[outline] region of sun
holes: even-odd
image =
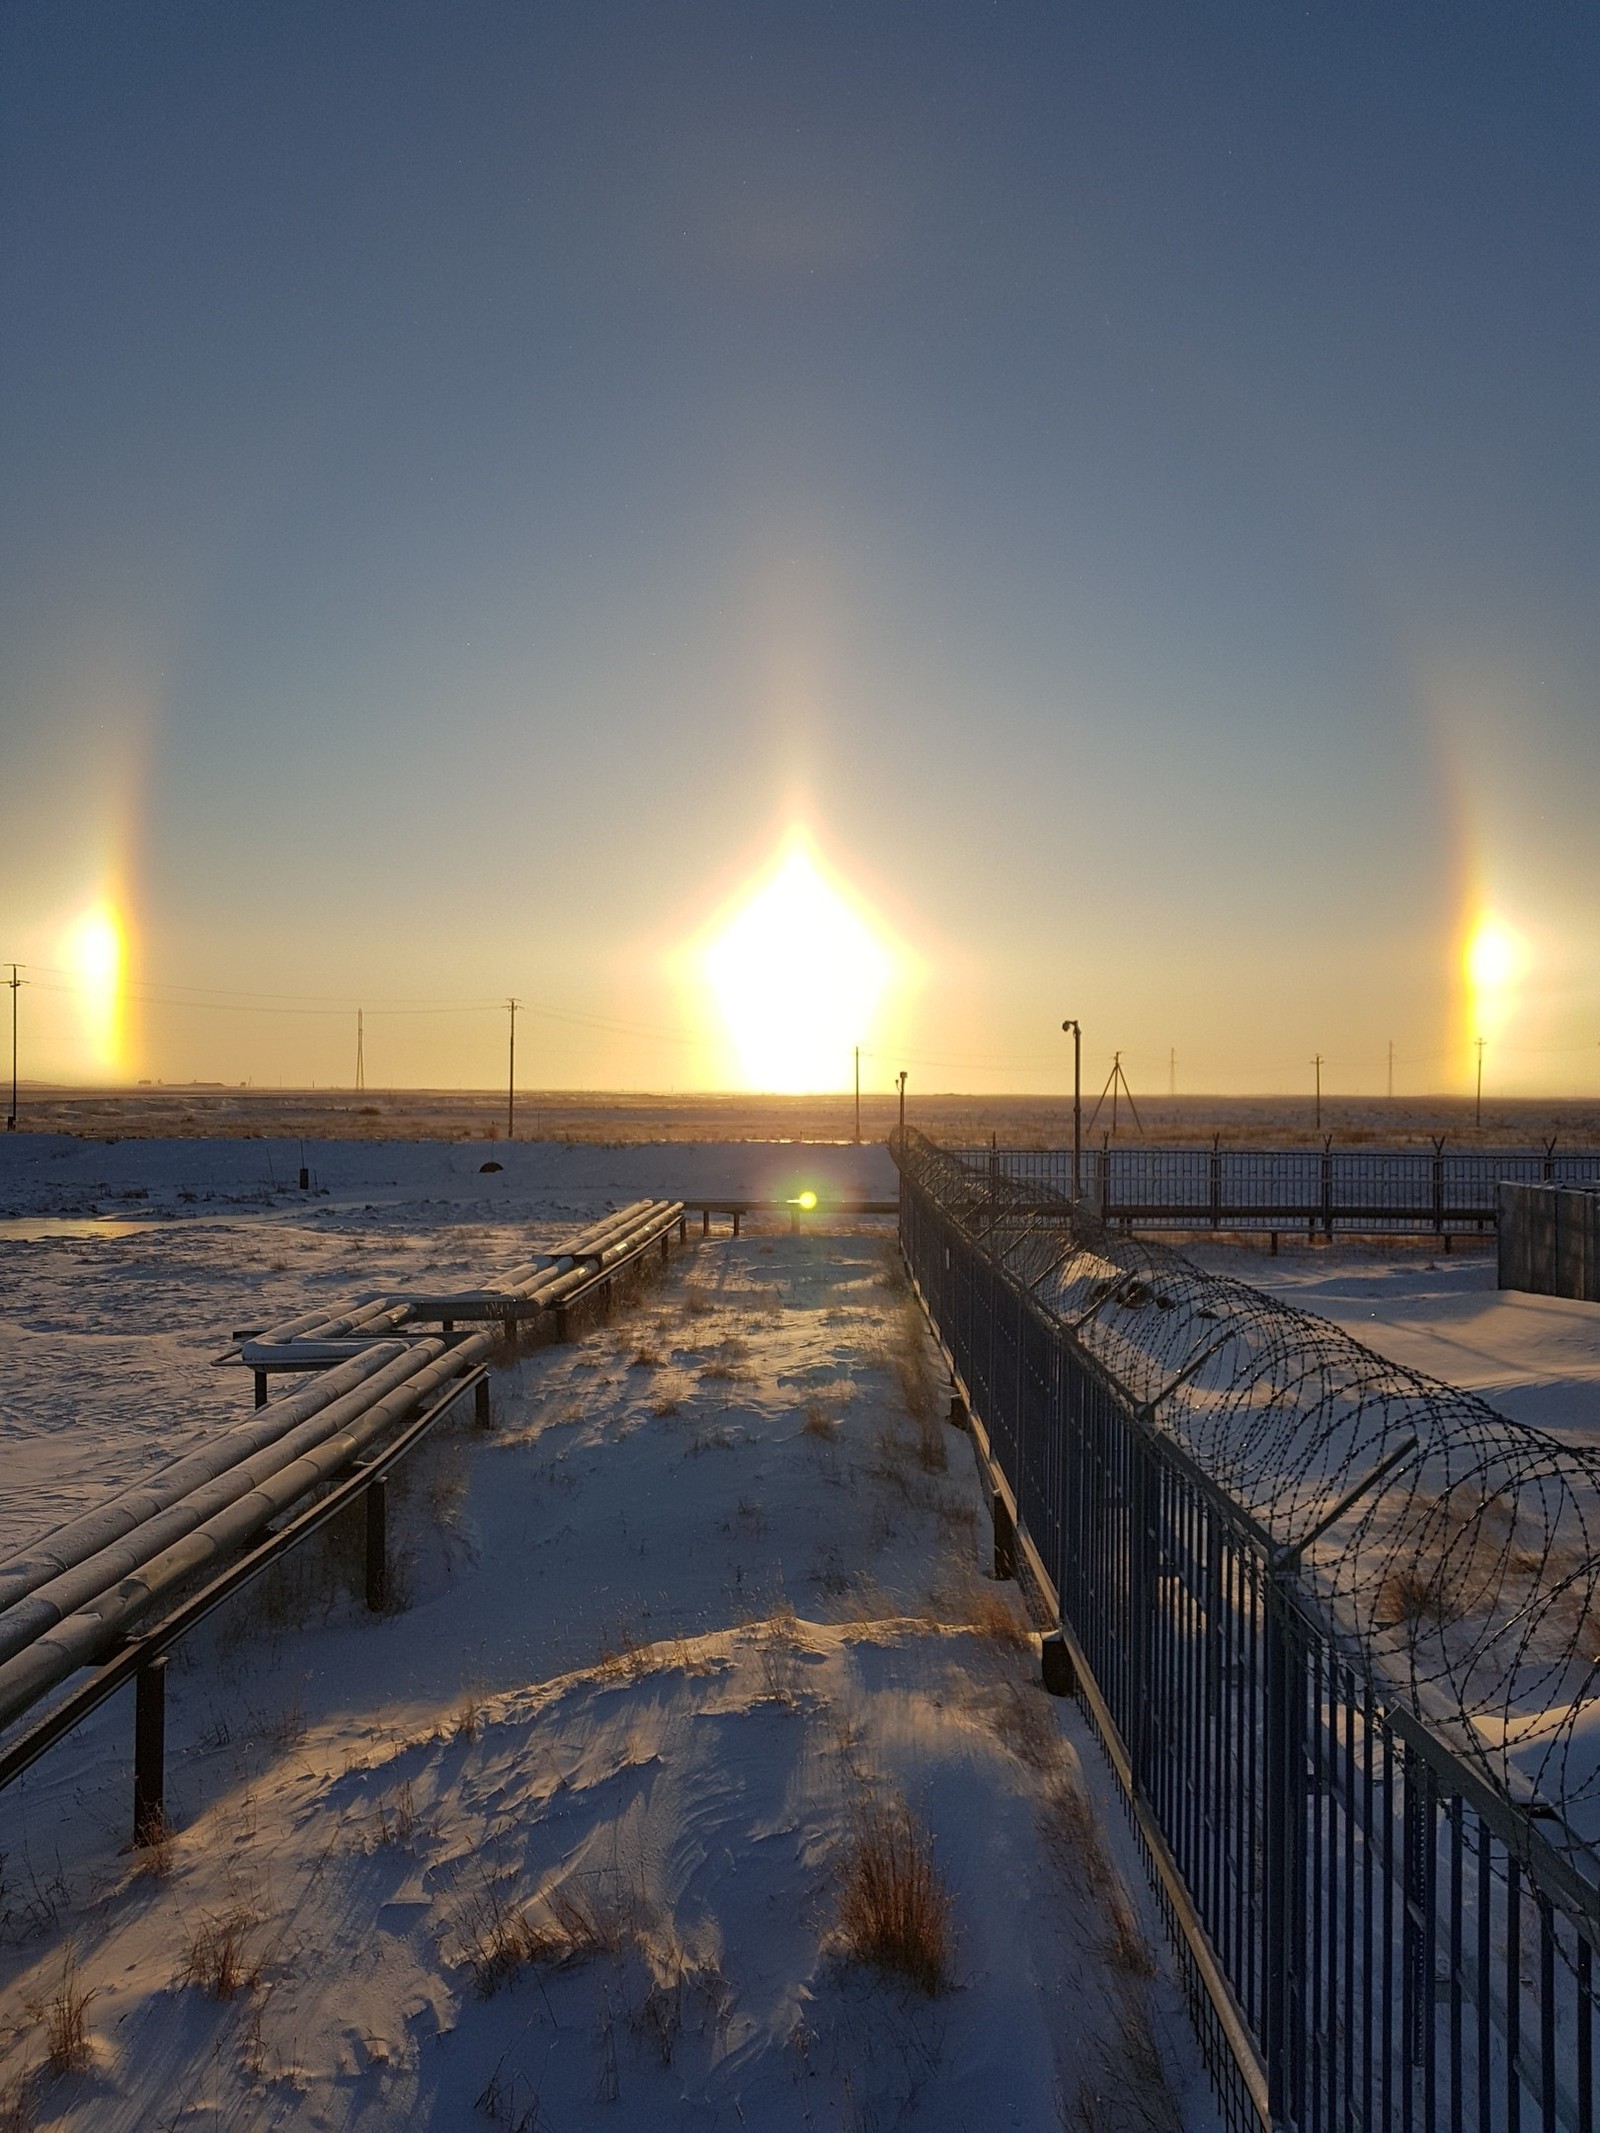
[[[790,838],[774,865],[715,922],[699,954],[700,969],[721,1017],[738,1075],[747,1088],[797,1094],[849,1086],[854,1046],[867,1045],[898,965],[899,952],[850,891],[827,876],[808,840],[798,833]]]
[[[123,982],[126,953],[125,929],[116,908],[105,900],[84,911],[68,928],[63,944],[63,962],[73,981],[89,1068],[114,1073],[123,1064]]]
[[[1463,972],[1466,984],[1469,1037],[1491,1040],[1500,1035],[1514,1013],[1519,982],[1525,974],[1528,960],[1526,944],[1518,934],[1492,913],[1480,914],[1467,936],[1463,954]]]

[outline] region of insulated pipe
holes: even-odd
[[[326,1310],[268,1329],[259,1337],[273,1342],[315,1335],[324,1337],[375,1328],[381,1323],[397,1324],[396,1310],[387,1297],[380,1297],[331,1315]]]
[[[395,1358],[413,1353],[412,1346],[385,1343],[368,1349],[291,1394],[276,1400],[197,1450],[182,1455],[43,1537],[22,1555],[0,1564],[0,1616],[32,1591],[128,1533],[139,1524],[324,1409]],[[657,1205],[646,1200],[592,1225],[572,1241],[578,1248],[607,1239],[641,1210]],[[344,1314],[344,1322],[405,1314],[379,1297]],[[522,1287],[529,1290],[560,1278],[561,1268],[535,1263]],[[308,1331],[342,1322],[323,1311],[287,1323]]]
[[[256,1524],[336,1470],[363,1444],[433,1388],[484,1359],[495,1338],[485,1330],[443,1351],[433,1339],[397,1350],[392,1342],[375,1346],[204,1449],[172,1463],[162,1474],[61,1528],[33,1556],[0,1572],[0,1649],[0,1682],[14,1682],[22,1702],[11,1706],[0,1693],[0,1724],[42,1690],[24,1685],[43,1667],[55,1681],[85,1661],[69,1656],[106,1616],[103,1603],[117,1592],[143,1592],[139,1611],[168,1583],[187,1575],[186,1542],[208,1534],[230,1546],[241,1505],[270,1500]],[[681,1204],[646,1201],[596,1224],[572,1242],[576,1250],[532,1265],[522,1291],[568,1290],[666,1227],[681,1213]],[[366,1324],[404,1312],[379,1300],[351,1315]],[[290,1324],[308,1331],[339,1321],[308,1313]],[[34,1603],[10,1613],[31,1591]],[[88,1550],[66,1562],[68,1550]]]
[[[402,1358],[274,1444],[241,1461],[142,1522],[108,1546],[80,1559],[61,1575],[43,1584],[0,1616],[0,1660],[8,1657],[53,1628],[67,1613],[90,1602],[197,1527],[345,1429],[358,1425],[375,1404],[421,1377],[445,1351],[441,1342],[429,1341],[403,1351]]]
[[[603,1251],[590,1257],[561,1277],[541,1294],[545,1302],[554,1304],[641,1245],[667,1230],[682,1215],[681,1203],[659,1203],[657,1210],[642,1222],[631,1228]]]
[[[213,1567],[301,1496],[331,1479],[380,1433],[404,1419],[439,1386],[463,1371],[470,1340],[446,1351],[413,1378],[386,1394],[351,1426],[313,1448],[76,1612],[0,1667],[0,1726],[6,1725],[52,1686],[102,1656],[164,1592]]]
[[[277,1440],[396,1360],[412,1355],[412,1344],[386,1342],[375,1345],[309,1384],[259,1410],[254,1415],[71,1520],[33,1544],[28,1552],[0,1565],[0,1614],[30,1591],[256,1451]]]

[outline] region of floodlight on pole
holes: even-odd
[[[1069,1018],[1062,1023],[1063,1032],[1072,1033],[1074,1048],[1073,1140],[1072,1195],[1075,1204],[1081,1196],[1081,1025],[1077,1019]]]

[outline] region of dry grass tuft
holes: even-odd
[[[86,2012],[97,1994],[83,1984],[74,1946],[69,1942],[64,1952],[61,1979],[56,1991],[42,2007],[33,2011],[45,2026],[45,2066],[51,2074],[58,2075],[82,2069],[91,2061]],[[26,2084],[19,2084],[17,2095],[18,2107],[31,2110],[32,2097]]]
[[[706,1290],[693,1284],[686,1284],[683,1294],[683,1312],[686,1317],[704,1317],[715,1310],[715,1301]]]
[[[192,1936],[180,1976],[180,1983],[195,1985],[217,2000],[228,2001],[252,1991],[260,1980],[260,1965],[246,1956],[246,1941],[257,1922],[254,1914],[241,1904],[226,1913],[203,1915]]]
[[[802,1427],[804,1434],[828,1442],[832,1442],[840,1425],[842,1418],[837,1408],[815,1397],[806,1402]]]
[[[635,1350],[629,1362],[629,1369],[654,1369],[663,1367],[664,1358],[655,1348],[645,1345]]]
[[[0,2090],[0,2133],[33,2133],[37,2123],[35,2101],[35,2083],[31,2070],[25,2070]]]
[[[375,1843],[380,1848],[409,1848],[416,1836],[417,1822],[412,1781],[407,1778],[400,1787],[392,1807],[385,1801],[379,1801],[374,1811]]]
[[[679,1414],[681,1410],[680,1403],[676,1398],[669,1396],[662,1396],[651,1402],[650,1413],[654,1418],[662,1419]]]
[[[549,1891],[536,1911],[509,1904],[503,1882],[486,1881],[467,1921],[464,1954],[479,1998],[490,1998],[530,1965],[558,1968],[582,1963],[600,1954],[620,1956],[634,1931],[633,1921],[621,1906],[606,1904],[565,1887]]]
[[[978,1633],[1002,1645],[1021,1650],[1031,1647],[1031,1632],[1021,1617],[1011,1595],[1013,1588],[996,1584],[984,1584],[974,1579],[966,1597],[965,1618]]]
[[[484,1715],[483,1703],[475,1696],[470,1694],[464,1697],[455,1714],[453,1724],[453,1738],[458,1741],[474,1742],[478,1739]]]
[[[1042,1816],[1049,1843],[1099,1907],[1105,1920],[1104,1953],[1112,1967],[1132,1976],[1147,1978],[1156,1974],[1156,1960],[1139,1927],[1125,1884],[1111,1861],[1104,1835],[1086,1790],[1075,1776],[1062,1778],[1049,1788]]]
[[[844,1870],[839,1922],[840,1940],[849,1957],[901,1978],[930,1997],[939,1994],[948,1984],[952,1947],[951,1920],[952,1899],[938,1872],[930,1836],[905,1807],[870,1806],[861,1813]]]

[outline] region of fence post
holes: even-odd
[[[1432,1137],[1434,1151],[1431,1168],[1434,1227],[1437,1234],[1442,1236],[1444,1231],[1444,1176],[1443,1153],[1445,1136]]]
[[[1209,1159],[1209,1194],[1211,1226],[1214,1231],[1220,1229],[1221,1217],[1221,1183],[1220,1134],[1215,1134]]]
[[[386,1481],[379,1476],[369,1484],[363,1493],[365,1512],[365,1602],[371,1612],[381,1612],[388,1602],[387,1520],[386,1515]]]
[[[164,1795],[165,1691],[167,1660],[164,1655],[151,1658],[140,1667],[135,1676],[134,1790],[133,1843],[138,1848],[158,1841],[166,1829]]]
[[[1278,1574],[1266,1571],[1262,1628],[1265,1647],[1263,1929],[1262,1962],[1265,2055],[1270,2107],[1274,2126],[1295,2127],[1301,2122],[1305,2059],[1304,1952],[1305,1888],[1305,1674],[1292,1609]]]

